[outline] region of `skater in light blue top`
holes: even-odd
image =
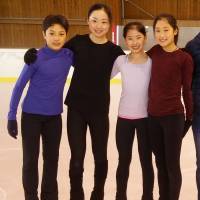
[[[127,196],[126,193],[129,174],[129,170],[132,154],[132,148],[136,129],[137,134],[139,155],[142,169],[143,179],[143,191],[142,200],[153,200],[153,193],[154,175],[152,163],[152,154],[148,137],[147,122],[148,88],[150,79],[152,62],[144,50],[144,45],[146,41],[146,31],[144,25],[138,22],[130,22],[124,28],[123,34],[127,46],[130,51],[129,55],[122,55],[117,58],[114,64],[111,76],[112,78],[119,73],[121,73],[122,83],[122,91],[119,106],[117,123],[116,128],[116,141],[119,157],[116,175],[117,187],[116,196],[116,200],[127,200]]]

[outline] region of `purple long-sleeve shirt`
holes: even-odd
[[[10,109],[8,115],[8,120],[15,120],[17,112],[18,105],[24,89],[27,83],[30,82],[27,93],[24,99],[22,104],[22,108],[23,112],[35,114],[48,115],[56,115],[62,113],[63,109],[63,93],[64,87],[68,73],[73,61],[73,54],[71,50],[65,48],[55,51],[51,49],[46,46],[42,48],[38,51],[37,60],[34,64],[29,65],[25,65],[14,87],[10,103]]]

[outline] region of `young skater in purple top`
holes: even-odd
[[[149,121],[149,130],[151,143],[156,162],[156,165],[158,170],[159,200],[178,200],[180,192],[182,180],[180,165],[180,158],[182,139],[191,124],[192,116],[192,98],[191,87],[193,67],[193,63],[190,55],[178,48],[176,44],[178,39],[178,28],[176,20],[171,14],[161,14],[156,17],[153,24],[153,28],[156,41],[158,44],[151,48],[148,53],[152,60],[152,65],[151,78],[149,88],[149,101],[148,105]],[[181,98],[181,97],[183,97],[183,104]],[[184,113],[184,106],[186,112]]]
[[[152,62],[150,57],[144,52],[144,45],[146,41],[146,31],[144,25],[139,22],[129,22],[124,28],[123,34],[126,44],[130,51],[130,53],[126,55],[122,55],[117,58],[114,64],[111,76],[112,77],[121,72],[122,84],[122,91],[119,106],[117,123],[116,128],[116,142],[119,156],[116,177],[117,183],[116,200],[128,200],[126,192],[129,173],[129,168],[132,156],[132,148],[135,134],[135,130],[137,132],[138,146],[138,150],[142,169],[143,179],[143,191],[142,200],[153,200],[153,191],[154,177],[152,161],[152,153],[148,134],[147,123],[148,115],[147,111],[148,99],[148,91],[151,72],[151,66]]]
[[[63,110],[63,92],[69,70],[73,62],[73,54],[71,50],[62,47],[66,41],[66,37],[68,30],[68,21],[63,15],[48,15],[43,22],[43,35],[46,42],[45,46],[38,50],[37,56],[38,58],[36,62],[29,65],[25,65],[15,85],[10,102],[10,109],[8,115],[8,132],[10,136],[17,138],[18,130],[16,117],[18,105],[24,89],[27,83],[29,82],[29,86],[22,105],[21,127],[23,155],[23,170],[22,174],[25,200],[39,200],[38,195],[38,161],[40,145],[40,137],[42,138],[43,158],[43,170],[40,200],[58,200],[57,171],[58,167],[59,149],[62,130],[62,123],[61,114]]]

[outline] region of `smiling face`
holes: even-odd
[[[107,36],[106,36],[108,32],[110,27],[110,23],[109,18],[106,12],[102,9],[98,10],[94,10],[90,15],[88,19],[88,23],[90,31],[93,37],[98,39],[102,39],[102,40],[106,39]]]
[[[48,47],[51,49],[56,51],[61,49],[66,41],[66,35],[67,37],[66,30],[59,24],[54,24],[48,28],[44,33],[43,31],[43,36],[46,41]]]
[[[129,29],[126,35],[125,40],[127,46],[129,50],[131,50],[132,53],[139,53],[144,52],[144,45],[146,41],[146,38],[142,33],[135,29]]]
[[[160,19],[162,20],[158,20],[155,26],[155,30],[154,31],[156,41],[159,45],[165,49],[169,49],[173,46],[175,45],[175,36],[177,35],[178,31],[173,29],[173,28],[168,22],[166,19]]]

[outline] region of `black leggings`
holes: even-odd
[[[149,116],[149,126],[150,138],[153,151],[155,155],[156,164],[158,171],[158,177],[159,193],[160,197],[159,200],[178,200],[179,198],[180,190],[182,181],[180,165],[180,155],[181,151],[182,139],[184,124],[184,114],[176,114],[178,115],[173,115],[161,117],[157,117]]]
[[[71,108],[68,108],[67,125],[68,139],[70,147],[71,152],[70,167],[69,174],[70,178],[71,190],[70,199],[80,199],[78,200],[84,199],[84,194],[82,186],[83,167],[86,149],[86,137],[87,127],[89,127],[91,137],[92,149],[93,154],[95,163],[95,179],[94,181],[95,187],[99,187],[103,190],[105,182],[107,175],[107,148],[109,128],[109,120],[107,114],[103,115],[90,115],[79,112]]]
[[[143,181],[143,191],[142,200],[153,200],[153,193],[154,175],[152,161],[152,153],[149,140],[147,128],[147,118],[133,120],[118,118],[117,122],[116,131],[116,142],[119,155],[119,161],[116,175],[117,183],[117,189],[116,200],[126,200],[127,198],[126,196],[127,184],[129,173],[129,168],[132,156],[132,148],[136,129],[137,133],[138,145],[138,150],[142,169]]]
[[[38,186],[38,160],[40,148],[40,137],[42,137],[43,159],[43,171],[41,187],[41,200],[58,200],[57,172],[58,167],[59,149],[61,137],[62,129],[62,122],[61,115],[51,116],[47,116],[34,114],[22,113],[21,126],[22,135],[23,157],[23,173],[22,171],[23,179],[23,184],[25,195],[25,200],[38,200],[37,192]]]

